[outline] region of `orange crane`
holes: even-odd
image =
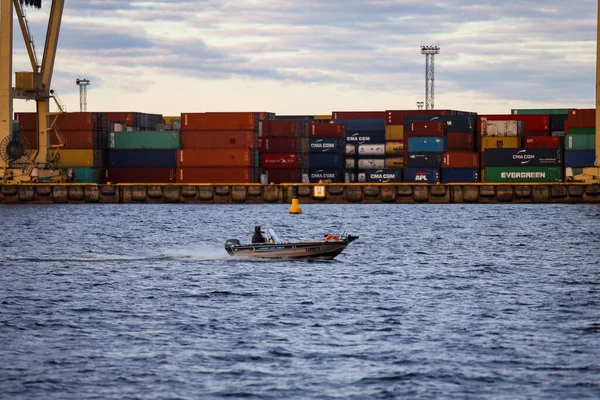
[[[41,0],[0,0],[0,144],[0,177],[14,182],[24,182],[31,181],[32,177],[47,181],[62,181],[66,179],[62,170],[56,167],[57,153],[51,154],[49,143],[49,134],[53,132],[57,115],[50,114],[49,105],[54,98],[51,84],[64,5],[64,0],[52,0],[42,62],[38,63],[23,7],[41,8],[42,4]],[[36,101],[38,144],[37,148],[30,157],[23,158],[24,149],[23,144],[12,135],[13,108],[13,99],[23,99]],[[13,18],[14,11],[16,13],[32,67],[32,72],[16,72],[15,87],[12,87]]]

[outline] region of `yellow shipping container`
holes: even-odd
[[[102,154],[101,150],[74,150],[61,149],[59,152],[60,158],[59,163],[59,167],[86,167],[93,168],[101,166]]]
[[[387,142],[386,145],[385,154],[388,155],[403,155],[404,153],[404,142]]]
[[[390,157],[385,159],[385,167],[388,168],[403,168],[404,166],[404,158],[402,157]]]
[[[386,141],[403,141],[404,139],[404,126],[402,125],[387,125],[386,128]]]
[[[492,148],[520,148],[520,137],[481,137],[482,141],[481,149]]]
[[[332,118],[332,116],[330,115],[315,115],[314,118],[314,120],[331,120]]]

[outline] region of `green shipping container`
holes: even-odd
[[[573,135],[570,133],[565,136],[565,143],[564,145],[566,150],[595,150],[595,134],[587,134]]]
[[[569,130],[568,134],[571,135],[595,135],[595,128],[569,128]]]
[[[75,174],[75,183],[99,183],[99,169],[95,168],[74,168]],[[66,176],[68,174],[69,168],[62,168]]]
[[[113,132],[109,134],[108,145],[109,149],[154,149],[175,150],[180,148],[180,133],[177,131],[136,131],[132,132]]]
[[[563,171],[562,167],[488,167],[484,169],[484,182],[500,183],[513,182],[531,183],[540,182],[561,182],[563,179]]]
[[[557,108],[555,109],[512,109],[510,113],[514,115],[521,114],[565,114],[565,115],[569,113],[569,109]]]
[[[12,133],[19,133],[19,122],[17,121],[13,121],[12,124]]]

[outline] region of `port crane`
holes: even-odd
[[[25,16],[24,7],[42,8],[42,0],[0,0],[0,142],[5,153],[0,158],[0,178],[9,179],[14,182],[27,182],[32,180],[32,175],[40,180],[58,182],[67,180],[64,174],[56,165],[59,146],[49,146],[49,135],[55,133],[63,143],[54,125],[59,115],[50,112],[50,102],[55,100],[60,107],[51,88],[51,84],[65,0],[52,0],[42,61],[38,62],[32,36]],[[24,151],[23,144],[12,135],[13,107],[13,99],[34,100],[36,104],[38,142],[37,150],[25,161],[20,157]],[[15,72],[15,87],[12,86],[13,20],[15,11],[32,68],[32,72]]]

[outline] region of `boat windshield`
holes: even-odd
[[[267,241],[277,243],[281,243],[281,241],[280,239],[272,228],[268,228],[266,232],[267,234]]]

